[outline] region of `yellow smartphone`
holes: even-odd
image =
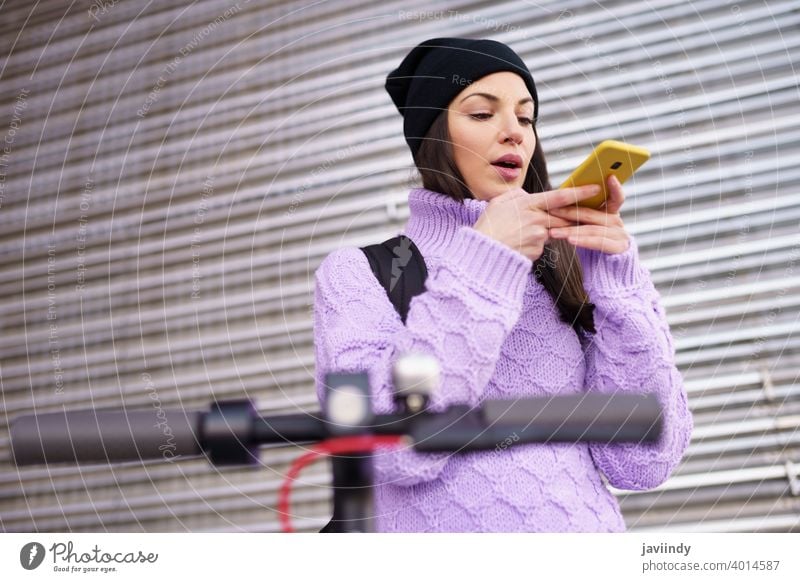
[[[646,149],[623,142],[612,140],[604,140],[595,149],[576,169],[559,188],[577,187],[592,184],[599,184],[603,190],[598,194],[590,198],[577,202],[579,206],[599,209],[607,198],[608,192],[607,179],[613,173],[622,184],[643,164],[650,158],[650,152]]]

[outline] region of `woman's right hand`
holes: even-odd
[[[573,222],[549,214],[547,210],[574,205],[579,201],[590,198],[600,192],[600,185],[588,185],[579,187],[560,189],[531,194],[521,188],[514,189],[490,200],[486,208],[473,227],[484,234],[517,251],[532,260],[538,259],[543,252],[545,243],[549,240],[549,228],[568,226],[574,226]]]

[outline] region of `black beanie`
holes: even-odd
[[[524,81],[534,101],[534,124],[538,117],[538,98],[533,78],[523,60],[509,47],[501,42],[485,39],[449,38],[434,38],[421,43],[411,50],[398,67],[387,76],[385,87],[404,119],[404,133],[406,141],[415,157],[425,135],[437,116],[448,107],[453,98],[471,83],[489,74],[502,71],[508,71],[518,74]]]

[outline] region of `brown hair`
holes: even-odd
[[[593,313],[594,309],[584,288],[581,264],[573,245],[564,240],[551,239],[545,244],[542,254],[533,264],[533,272],[549,293],[557,307],[562,321],[572,326],[576,333],[582,329],[595,334]],[[457,167],[453,156],[447,121],[447,110],[443,110],[437,117],[424,138],[414,159],[416,167],[421,177],[423,188],[444,194],[460,202],[467,198],[474,198]],[[537,135],[534,153],[522,186],[526,192],[535,193],[552,190],[543,149]]]

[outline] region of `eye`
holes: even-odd
[[[482,120],[488,118],[493,115],[489,113],[478,113],[476,114],[470,114],[470,117]],[[534,123],[534,119],[525,117],[520,117],[519,120],[526,125],[532,126]]]

